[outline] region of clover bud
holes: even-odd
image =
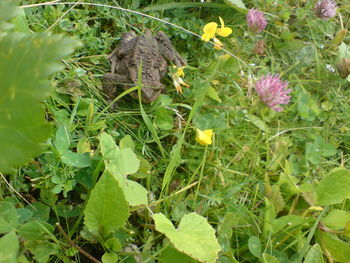
[[[249,28],[253,33],[257,34],[262,32],[268,24],[264,17],[263,13],[261,11],[253,9],[250,9],[246,17],[247,24]]]

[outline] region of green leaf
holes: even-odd
[[[0,3],[0,38],[3,34],[3,33],[5,30],[13,27],[14,26],[6,22],[13,18],[20,13],[21,9],[16,6],[18,5],[18,1],[14,0],[1,0]]]
[[[62,154],[67,150],[69,149],[70,143],[70,135],[68,130],[66,126],[60,126],[57,131],[56,134],[54,142],[56,149],[60,154]]]
[[[279,231],[283,231],[284,233],[288,233],[297,227],[301,226],[305,223],[306,219],[303,218],[303,217],[295,215],[286,215],[288,216],[283,216],[273,220],[272,225],[272,234],[275,234],[279,232]],[[289,232],[289,227],[291,230]]]
[[[121,148],[131,148],[134,152],[135,148],[135,143],[133,141],[132,137],[129,135],[124,136],[120,141],[119,144],[120,149]]]
[[[350,248],[349,244],[337,238],[337,236],[323,231],[318,230],[317,235],[319,239],[323,250],[326,249],[330,254],[334,260],[338,262],[345,263],[350,261]]]
[[[345,227],[346,225],[350,220],[350,213],[346,211],[342,210],[334,209],[336,210],[332,210],[328,215],[321,219],[321,222],[328,227],[335,230],[339,230]]]
[[[23,8],[20,8],[18,14],[15,18],[12,19],[12,23],[13,23],[15,27],[14,28],[15,31],[20,32],[26,33],[30,33],[30,31],[28,23],[25,12]]]
[[[320,163],[321,161],[321,152],[319,147],[320,146],[315,143],[307,143],[305,149],[305,155],[307,160],[316,165]]]
[[[33,213],[32,219],[35,220],[40,220],[45,222],[48,221],[49,217],[50,209],[49,207],[40,202],[34,202],[30,207],[29,204],[26,208],[30,209]]]
[[[256,257],[261,257],[262,248],[261,243],[259,238],[255,236],[251,236],[248,241],[248,247],[250,252]]]
[[[102,263],[116,263],[118,260],[118,255],[114,253],[105,253],[102,257]]]
[[[0,157],[0,171],[5,173],[16,167],[25,163],[42,152],[44,148],[43,144],[51,134],[51,127],[46,120],[44,107],[42,101],[52,92],[51,83],[48,79],[48,77],[62,68],[58,63],[59,59],[71,53],[78,43],[72,40],[64,39],[58,36],[52,36],[46,33],[38,34],[15,34],[7,35],[0,39],[0,77],[1,81],[0,90],[1,95],[0,106],[0,147],[2,150]]]
[[[299,89],[298,98],[298,111],[301,118],[307,121],[312,121],[319,115],[320,111],[318,106],[314,100],[312,98],[306,91]]]
[[[122,246],[119,240],[120,239],[118,239],[114,237],[110,238],[104,243],[104,245],[109,251],[117,252],[122,250]]]
[[[173,112],[165,108],[157,108],[157,109],[154,113],[154,123],[159,129],[164,130],[171,130],[174,126]]]
[[[246,114],[246,116],[247,120],[248,120],[257,127],[264,132],[268,132],[269,130],[265,122],[258,117],[254,115],[248,114]]]
[[[215,89],[213,87],[209,87],[207,91],[207,95],[214,100],[216,100],[216,101],[221,103],[222,101],[219,96]]]
[[[159,260],[159,263],[196,263],[196,261],[190,257],[180,252],[173,247],[171,246],[169,246],[162,252],[158,260]]]
[[[107,173],[104,173],[99,180],[91,192],[91,194],[84,212],[84,222],[90,231],[96,235],[101,231],[107,234],[123,226],[128,217],[128,205],[126,201],[123,193],[117,181],[111,176]]]
[[[334,204],[341,203],[349,196],[350,190],[350,171],[344,168],[336,168],[323,178],[320,182],[316,189],[317,201],[317,205],[329,205]]]
[[[315,244],[315,245],[311,247],[306,255],[303,263],[324,263],[324,261],[321,249],[319,245],[317,244]]]
[[[135,206],[149,203],[147,195],[148,191],[141,185],[131,180],[127,179],[127,175],[136,173],[138,170],[140,165],[140,161],[133,152],[131,148],[122,148],[117,147],[112,137],[106,133],[102,133],[100,137],[101,151],[106,163],[106,170],[117,180],[119,184],[122,189],[126,199],[131,206]]]
[[[280,261],[275,257],[266,253],[264,253],[262,254],[263,262],[264,263],[280,263]]]
[[[16,263],[17,261],[17,256],[19,249],[19,244],[18,239],[15,233],[11,232],[0,238],[0,263]]]
[[[13,204],[9,202],[1,201],[0,204],[0,234],[9,232],[15,229],[18,223],[17,217],[17,213],[15,208]]]
[[[37,263],[45,263],[49,262],[49,259],[50,255],[54,255],[58,253],[59,250],[57,245],[47,241],[27,241],[25,244],[26,248],[29,249],[34,256],[34,260],[35,259]]]
[[[185,254],[201,262],[210,263],[215,263],[221,248],[215,236],[215,230],[210,225],[205,218],[195,213],[191,213],[184,216],[183,217],[177,229],[173,226],[172,222],[165,217],[161,212],[153,215],[156,230],[167,236],[176,249]]]
[[[69,150],[67,150],[62,154],[61,158],[62,162],[70,166],[78,168],[85,168],[91,166],[91,162],[89,153],[83,153],[85,154],[77,153],[73,152]]]
[[[145,204],[149,203],[148,202],[148,198],[147,196],[148,192],[143,186],[136,182],[131,180],[126,180],[125,184],[123,186],[123,190],[126,199],[131,206],[135,206]]]
[[[45,239],[42,237],[46,234],[44,233],[53,232],[53,228],[50,224],[42,222],[36,221],[32,221],[30,222],[20,226],[19,227],[18,231],[19,235],[27,240],[38,240]]]

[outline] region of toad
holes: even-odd
[[[138,80],[138,67],[142,61],[142,101],[145,103],[150,103],[158,97],[164,89],[164,85],[161,83],[161,79],[166,75],[168,68],[168,61],[179,67],[185,66],[186,62],[173,47],[170,40],[164,32],[160,31],[154,37],[148,28],[142,35],[137,36],[134,31],[127,32],[122,38],[119,44],[108,57],[111,63],[111,73],[108,73],[103,76],[103,90],[110,100],[116,98],[118,86],[126,90],[136,85]],[[138,99],[138,92],[131,92],[132,97]]]

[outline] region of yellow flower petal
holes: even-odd
[[[228,36],[232,33],[232,29],[228,27],[223,27],[225,28],[221,28],[217,29],[216,33],[221,36],[223,37],[227,37]]]
[[[209,129],[202,131],[201,130],[197,128],[196,130],[197,134],[195,140],[201,145],[206,146],[212,144],[213,129]]]
[[[177,68],[177,70],[175,74],[176,76],[180,77],[184,77],[184,70],[185,66]]]
[[[218,25],[218,24],[214,22],[209,22],[211,23],[206,24],[203,29],[203,31],[206,35],[206,37],[204,37],[204,39],[210,38],[208,39],[210,39],[214,38]],[[203,38],[203,36],[201,37]]]
[[[214,46],[215,49],[220,50],[223,48],[223,44],[219,39],[215,38],[214,37],[213,41],[215,45]]]
[[[307,209],[317,211],[321,211],[324,209],[322,207],[318,206],[311,206]]]
[[[232,33],[232,29],[228,27],[225,27],[223,19],[220,16],[219,19],[221,24],[221,28],[218,28],[216,31],[217,34],[223,37],[226,37]]]
[[[201,36],[201,40],[205,42],[208,42],[210,39],[210,35],[206,34],[204,34]]]
[[[220,24],[221,24],[221,28],[224,28],[225,27],[223,19],[219,16]]]
[[[181,93],[182,95],[183,90],[182,92],[182,88],[181,84],[177,81],[178,80],[174,78],[173,81],[173,83],[176,89],[177,93]]]

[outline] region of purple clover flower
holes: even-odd
[[[287,81],[283,82],[280,78],[278,74],[272,75],[273,74],[268,74],[261,77],[256,83],[255,88],[261,100],[269,107],[273,110],[279,112],[284,109],[278,105],[284,104],[288,104],[290,100],[291,96],[287,95],[293,90],[287,89],[288,85]]]
[[[268,24],[264,17],[263,13],[261,11],[254,9],[250,9],[248,13],[247,12],[246,20],[249,28],[253,33],[257,34],[263,31],[267,25]]]
[[[316,4],[314,8],[315,13],[317,17],[321,18],[326,20],[335,16],[336,14],[336,9],[337,7],[335,2],[333,1],[335,0],[319,0]]]

